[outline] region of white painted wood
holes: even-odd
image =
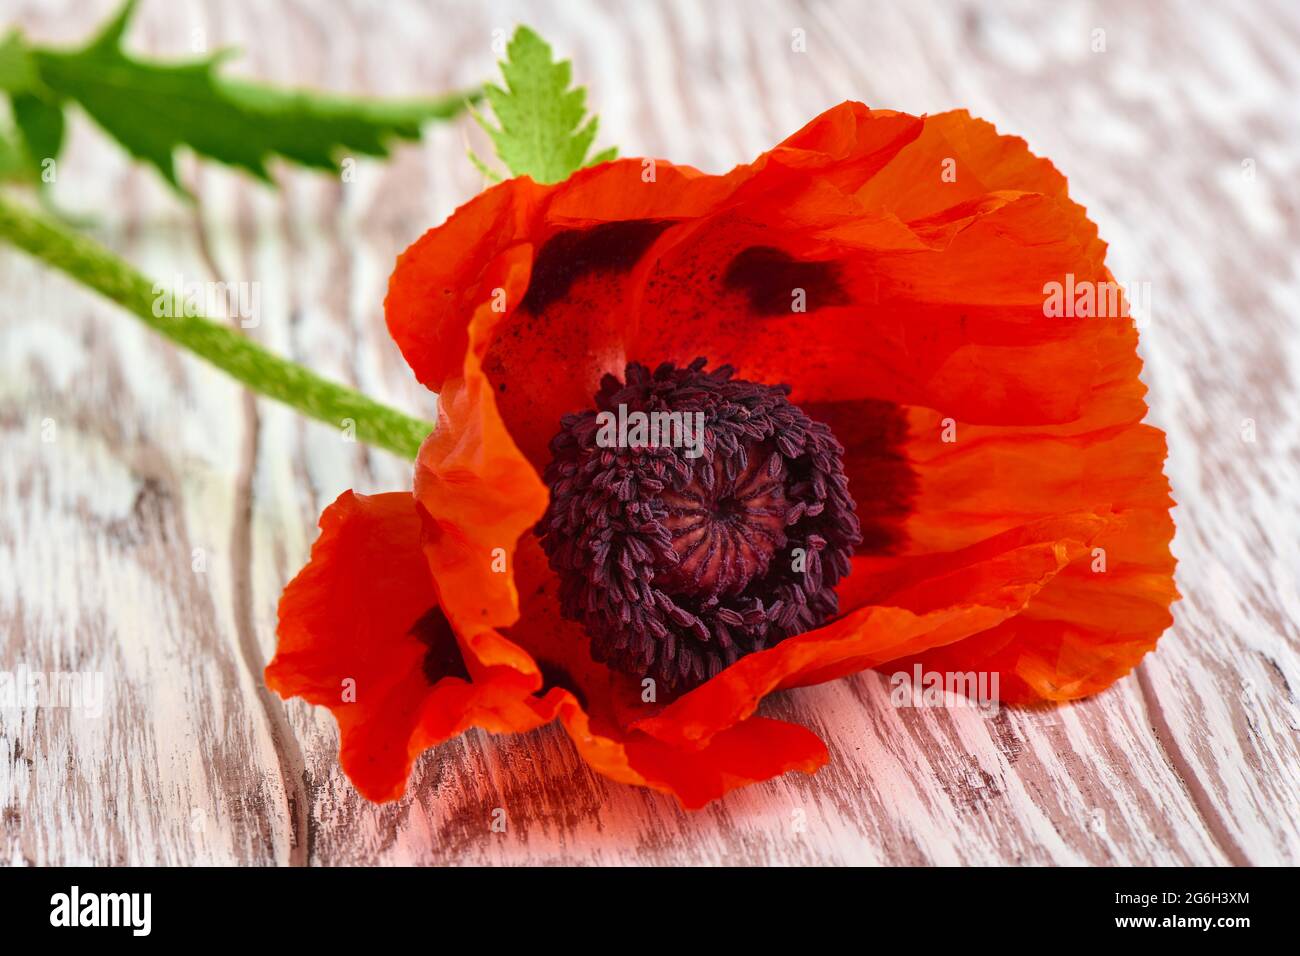
[[[554,729],[504,739],[473,732],[421,760],[406,800],[378,808],[358,798],[336,767],[337,734],[327,714],[267,695],[259,675],[271,653],[278,592],[306,558],[320,508],[342,491],[404,488],[410,468],[241,390],[96,299],[11,252],[0,249],[0,669],[101,670],[109,680],[103,716],[47,708],[0,712],[0,861],[15,863],[919,863],[1200,864],[1300,862],[1300,592],[1300,269],[1297,201],[1300,16],[1294,3],[721,3],[143,2],[131,44],[168,56],[188,50],[194,35],[245,49],[236,69],[278,82],[402,96],[473,84],[493,73],[492,31],[529,21],[569,57],[602,117],[602,142],[719,171],[756,154],[845,97],[919,113],[965,105],[1055,160],[1100,225],[1120,278],[1152,283],[1154,319],[1142,342],[1154,422],[1169,432],[1183,600],[1158,654],[1108,692],[1074,706],[982,717],[972,709],[897,711],[874,673],[769,700],[766,712],[806,723],[830,742],[833,764],[811,779],[795,775],[743,790],[693,815],[664,798],[595,778]],[[356,184],[284,169],[278,194],[213,165],[185,166],[202,200],[196,214],[79,120],[57,183],[60,203],[101,216],[97,234],[152,275],[259,280],[264,322],[252,333],[273,348],[416,413],[432,408],[383,332],[381,300],[394,254],[482,186],[463,149],[486,146],[468,121],[437,128],[386,165],[362,161]],[[45,40],[79,41],[117,0],[3,1],[0,17]],[[489,831],[494,807],[508,810],[508,832]],[[806,30],[808,53],[790,51],[791,30]],[[1255,420],[1257,441],[1243,441],[1242,420]]]

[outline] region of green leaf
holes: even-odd
[[[0,128],[0,182],[19,181],[31,181],[31,170],[26,152],[18,139],[7,130]]]
[[[39,169],[43,160],[57,158],[61,148],[64,134],[64,115],[58,104],[31,92],[12,96],[14,119],[34,169]]]
[[[618,152],[618,147],[610,147],[593,156],[583,166],[592,166],[611,161],[617,158]]]
[[[597,132],[598,120],[594,115],[586,120],[586,90],[581,87],[570,89],[571,69],[569,61],[555,62],[549,45],[530,28],[519,26],[507,47],[507,59],[500,64],[506,87],[487,85],[485,93],[499,124],[494,127],[480,115],[475,116],[492,139],[498,156],[514,176],[527,175],[540,183],[560,182],[583,166],[612,159],[618,152],[612,148],[589,159],[588,154]]]
[[[325,170],[338,170],[340,160],[349,153],[386,157],[391,139],[418,139],[423,121],[451,117],[467,105],[467,95],[394,102],[376,101],[304,91],[286,91],[247,81],[224,78],[217,70],[230,51],[188,62],[163,62],[138,59],[122,50],[122,39],[136,2],[128,0],[116,17],[86,47],[68,52],[29,47],[26,54],[34,65],[47,108],[36,127],[39,143],[57,142],[50,110],[67,100],[75,101],[132,155],[153,165],[178,191],[185,192],[177,177],[174,156],[181,146],[269,181],[267,162],[274,157]],[[21,70],[21,56],[11,55],[15,70]]]
[[[24,93],[32,90],[40,84],[28,50],[17,30],[10,32],[0,44],[0,90],[11,93]]]

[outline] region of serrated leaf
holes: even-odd
[[[611,161],[617,158],[618,152],[617,147],[610,147],[593,156],[584,164],[584,167],[594,166],[602,163]]]
[[[489,181],[495,183],[501,181],[502,178],[500,174],[493,170],[476,155],[471,151],[467,151],[467,157],[472,165]]]
[[[179,147],[187,147],[205,157],[231,165],[269,182],[267,162],[275,156],[310,167],[334,170],[347,153],[386,157],[391,139],[418,139],[423,121],[451,117],[466,105],[464,93],[436,99],[383,102],[304,91],[284,91],[253,82],[222,77],[217,70],[229,52],[189,62],[158,62],[136,58],[122,50],[122,38],[135,4],[130,0],[96,38],[80,50],[62,51],[33,48],[28,51],[42,87],[58,101],[73,100],[134,156],[151,164],[179,191],[185,192],[176,175],[174,156]]]
[[[609,149],[588,160],[588,153],[598,130],[598,118],[586,118],[586,90],[581,87],[570,89],[571,67],[568,61],[555,62],[550,46],[530,28],[519,26],[507,47],[507,59],[499,63],[506,86],[489,85],[483,90],[499,125],[494,126],[476,114],[477,118],[492,140],[498,156],[513,175],[528,175],[541,184],[562,181],[582,166],[613,159],[617,149]]]

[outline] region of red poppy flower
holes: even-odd
[[[341,497],[325,511],[310,561],[281,599],[278,654],[265,674],[272,689],[330,707],[341,725],[343,767],[362,793],[377,801],[399,797],[416,755],[469,726],[523,732],[558,718],[586,760],[607,777],[672,793],[689,808],[790,769],[812,772],[828,759],[824,744],[806,728],[755,715],[765,694],[875,667],[997,673],[1003,701],[1069,700],[1101,690],[1135,666],[1169,624],[1175,593],[1164,433],[1148,425],[1134,323],[1123,315],[1049,317],[1043,305],[1050,282],[1113,289],[1098,234],[1052,164],[962,111],[921,118],[844,103],[753,162],[720,177],[652,160],[623,160],[584,170],[557,186],[516,178],[479,195],[401,255],[386,298],[387,325],[420,381],[439,394],[439,426],[421,448],[412,493]],[[628,410],[704,422],[703,431],[644,442],[601,433]]]

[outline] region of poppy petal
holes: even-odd
[[[459,377],[445,380],[439,403],[438,426],[420,449],[415,476],[415,495],[424,517],[424,550],[443,608],[459,634],[485,665],[514,670],[521,686],[532,691],[540,681],[534,661],[495,631],[518,619],[518,596],[509,567],[518,537],[534,525],[546,508],[547,492],[531,465],[522,458],[493,401],[492,387],[479,367],[482,355],[502,314],[485,301],[474,311]],[[494,260],[486,279],[510,295],[520,295],[527,282],[526,250],[519,249]]]
[[[373,801],[400,798],[415,758],[426,749],[475,725],[497,731],[527,731],[543,722],[508,682],[470,680],[465,656],[441,610],[420,543],[421,523],[410,492],[365,496],[346,491],[324,511],[310,561],[286,589],[279,604],[278,650],[265,672],[266,685],[286,699],[295,696],[330,709],[340,725],[340,764],[359,791]]]
[[[1087,545],[1108,526],[1107,516],[1081,513],[1054,518],[1018,528],[950,554],[931,555],[897,563],[878,574],[850,575],[859,607],[821,628],[792,637],[767,650],[746,657],[654,715],[634,722],[634,728],[683,748],[709,741],[714,733],[753,713],[764,695],[779,688],[815,684],[941,646],[963,646],[965,641],[1020,614],[1057,575],[1086,552]]]
[[[811,182],[837,196],[862,184],[922,129],[917,118],[848,104],[824,115],[764,157],[725,176],[708,176],[661,161],[623,160],[580,171],[562,184],[542,188],[528,180],[512,180],[488,190],[459,210],[445,225],[429,231],[401,256],[390,283],[386,311],[389,329],[420,380],[436,391],[459,372],[450,358],[464,353],[469,317],[501,287],[486,279],[500,256],[524,247],[529,253],[532,275],[526,296],[506,296],[506,317],[481,362],[492,383],[509,387],[496,397],[502,415],[527,458],[540,468],[550,458],[546,447],[563,414],[589,406],[603,374],[622,371],[628,360],[688,362],[700,353],[719,363],[730,359],[714,352],[724,346],[712,328],[680,326],[669,350],[661,338],[680,311],[676,281],[658,284],[668,299],[647,291],[649,268],[669,249],[682,244],[687,263],[697,271],[712,270],[712,284],[740,311],[750,293],[724,281],[731,240],[701,263],[699,257],[716,238],[714,228],[701,232],[724,207],[751,204],[775,217],[783,197]],[[913,236],[887,221],[880,227],[900,241],[915,243]],[[548,383],[545,389],[508,388],[523,377]],[[705,303],[703,288],[687,301]],[[755,236],[767,228],[755,223]]]
[[[685,750],[638,732],[598,733],[592,730],[592,721],[570,693],[557,690],[538,705],[540,713],[557,717],[588,765],[615,782],[647,787],[674,796],[685,809],[696,809],[740,787],[796,770],[812,774],[830,759],[824,743],[815,734],[798,725],[762,717],[749,717],[719,732],[703,746]]]

